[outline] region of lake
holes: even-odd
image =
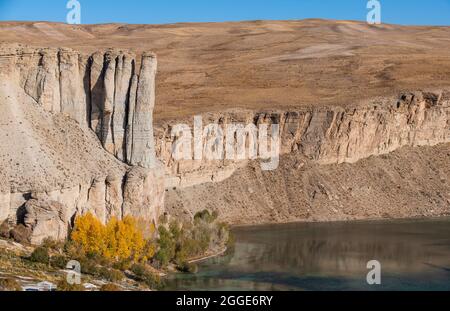
[[[209,259],[199,263],[199,272],[195,274],[172,274],[167,281],[167,290],[328,290],[450,290],[450,218],[434,219],[342,222],[336,223],[303,223],[242,227],[233,229],[235,240],[234,246],[223,256]],[[381,285],[367,285],[366,277],[369,271],[366,264],[373,259],[381,263]]]

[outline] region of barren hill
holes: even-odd
[[[156,52],[159,59],[159,71],[157,81],[157,100],[155,119],[178,118],[200,112],[220,111],[230,108],[260,109],[326,105],[339,105],[344,106],[378,96],[396,95],[401,91],[450,87],[450,27],[408,27],[392,25],[371,26],[361,22],[343,21],[304,20],[299,21],[262,21],[219,23],[203,23],[160,25],[136,25],[116,24],[94,25],[72,25],[40,22],[28,23],[8,22],[0,23],[0,41],[25,43],[38,46],[71,47],[82,51],[93,52],[99,48],[112,47],[132,50],[137,53],[149,50]]]

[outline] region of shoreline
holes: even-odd
[[[318,221],[312,220],[298,220],[275,222],[264,222],[251,224],[229,224],[230,228],[232,229],[247,228],[251,227],[268,226],[287,225],[292,224],[334,224],[354,222],[356,223],[371,222],[396,221],[431,220],[435,219],[438,220],[444,218],[450,218],[450,213],[446,213],[441,215],[427,216],[396,217],[390,218],[359,218],[343,220],[322,220]]]
[[[200,257],[196,258],[195,258],[188,260],[188,263],[195,263],[203,261],[211,258],[218,257],[224,254],[228,249],[229,248],[225,247],[224,248],[214,253],[210,254],[206,254]]]

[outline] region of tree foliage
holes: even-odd
[[[105,226],[96,218],[89,213],[79,217],[75,221],[75,226],[71,236],[72,241],[80,245],[84,252],[89,255],[98,255],[114,261],[122,261],[130,259],[133,261],[148,260],[156,253],[156,246],[149,241],[144,240],[144,233],[140,223],[134,218],[130,216],[126,216],[123,220],[112,218]]]

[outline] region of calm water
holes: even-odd
[[[169,279],[167,289],[185,290],[450,290],[450,218],[428,220],[400,220],[390,221],[276,225],[239,228],[233,231],[236,239],[235,247],[224,256],[207,260],[199,264],[199,273],[195,275],[180,274],[174,275]],[[374,259],[381,263],[382,272],[381,277],[382,284],[370,286],[366,283],[367,262]]]

